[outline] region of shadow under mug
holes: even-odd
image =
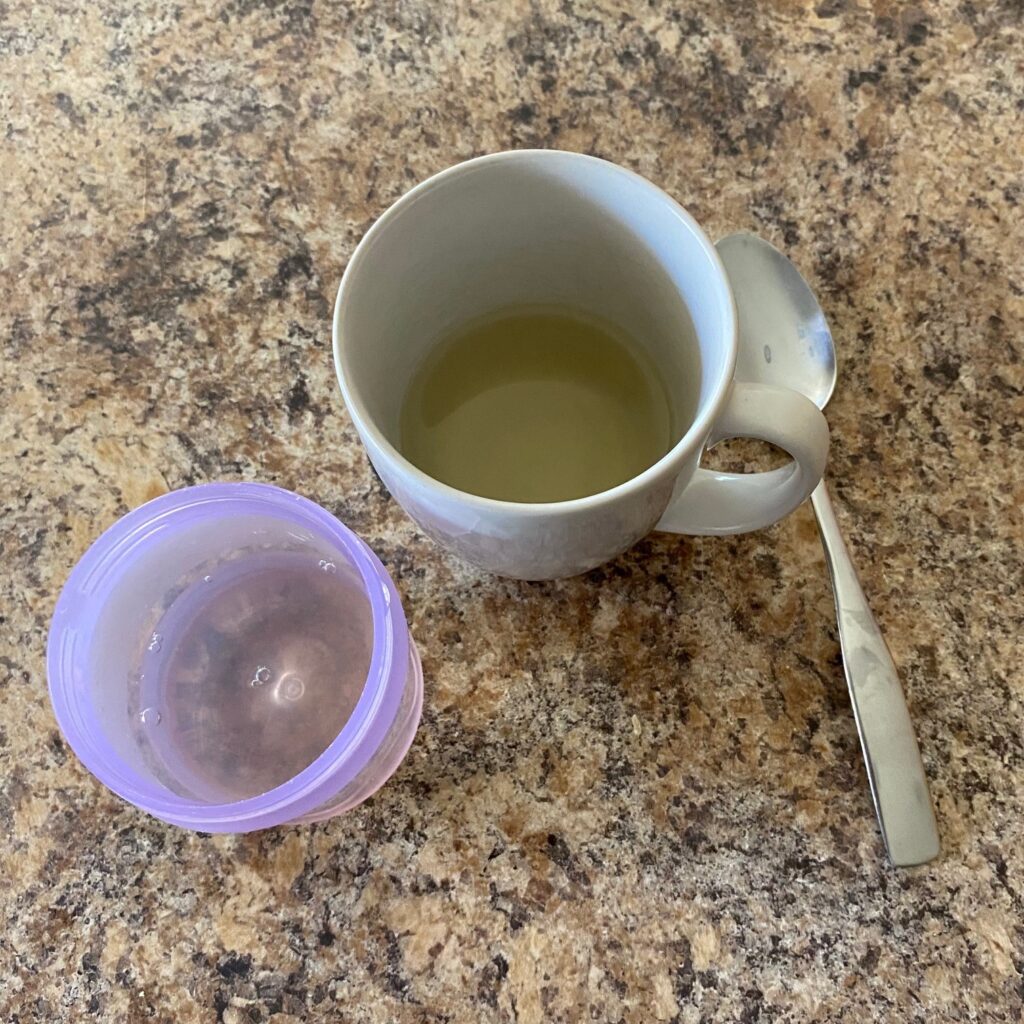
[[[412,189],[385,212],[361,240],[343,276],[334,309],[333,340],[336,369],[346,405],[372,463],[393,496],[428,535],[469,562],[501,575],[534,580],[576,575],[618,555],[653,529],[689,534],[730,534],[755,530],[780,520],[807,498],[822,476],[828,451],[828,429],[822,413],[804,396],[784,388],[735,381],[737,318],[729,282],[715,248],[694,219],[663,191],[633,172],[597,158],[561,151],[513,151],[477,158],[443,171]],[[630,480],[591,496],[550,503],[521,503],[486,498],[460,491],[422,472],[402,454],[399,435],[400,409],[412,376],[438,340],[466,322],[493,311],[524,305],[572,308],[620,326],[648,348],[670,397],[693,411],[675,444],[658,462]],[[698,467],[705,448],[731,436],[768,440],[788,452],[793,462],[773,471],[745,474],[717,473]]]

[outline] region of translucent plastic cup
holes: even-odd
[[[372,795],[396,770],[412,742],[422,709],[422,672],[398,594],[384,567],[365,543],[321,507],[291,492],[263,484],[214,483],[171,492],[133,511],[109,528],[76,564],[58,600],[47,645],[50,696],[61,731],[86,767],[116,794],[162,820],[205,832],[242,832],[289,823],[320,821],[350,809]]]

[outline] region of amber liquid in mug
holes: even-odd
[[[557,502],[599,493],[633,478],[658,461],[674,443],[672,406],[653,361],[640,344],[611,326],[567,311],[511,310],[473,322],[440,341],[414,375],[405,396],[400,419],[400,444],[403,454],[423,472],[459,490],[494,499],[521,502]]]

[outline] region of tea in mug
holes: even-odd
[[[517,502],[558,502],[598,493],[629,480],[656,463],[674,444],[672,407],[653,361],[640,344],[611,325],[572,312],[530,309],[507,311],[473,322],[441,340],[412,377],[400,414],[401,451],[419,469],[454,488],[484,497]]]

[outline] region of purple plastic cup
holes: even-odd
[[[290,823],[319,821],[347,811],[372,795],[398,767],[411,744],[421,714],[423,685],[420,663],[394,583],[368,546],[324,509],[297,494],[266,484],[212,483],[168,493],[127,514],[104,533],[74,567],[59,597],[50,629],[47,657],[50,694],[57,721],[68,743],[91,773],[119,796],[166,822],[206,832],[243,832]]]

